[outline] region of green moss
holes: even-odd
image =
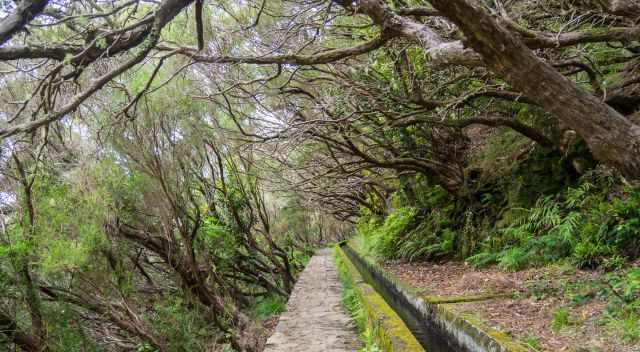
[[[362,305],[367,315],[366,329],[374,332],[376,343],[382,351],[394,352],[395,351],[404,351],[408,352],[417,351],[425,351],[398,315],[372,287],[364,282],[358,271],[338,246],[335,251],[338,265],[341,265],[348,276],[345,280],[350,282],[355,292],[359,297]]]
[[[367,310],[371,319],[375,321],[381,328],[390,341],[386,341],[391,344],[387,346],[389,351],[424,351],[419,343],[398,315],[374,289],[368,285],[365,284],[360,287],[364,302],[367,306]]]
[[[472,302],[489,300],[494,299],[498,299],[511,298],[515,295],[511,293],[502,293],[500,294],[487,294],[473,295],[451,296],[443,296],[423,295],[422,298],[426,301],[433,304],[460,303]]]
[[[516,352],[527,352],[528,348],[504,332],[497,330],[487,325],[483,318],[472,313],[462,312],[464,313],[456,312],[451,308],[456,304],[446,304],[436,305],[437,314],[444,319],[451,321],[457,328],[466,332],[471,336],[474,336],[476,340],[484,340],[486,344],[492,343],[501,346],[503,351]]]

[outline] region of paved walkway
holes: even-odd
[[[357,351],[360,345],[353,323],[341,304],[341,283],[338,278],[331,251],[327,249],[323,249],[314,255],[300,276],[287,305],[287,311],[281,315],[277,326],[273,335],[268,339],[265,352],[330,352]]]

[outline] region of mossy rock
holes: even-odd
[[[462,295],[460,296],[442,296],[426,295],[422,295],[422,298],[427,302],[433,304],[460,303],[474,302],[481,301],[512,298],[514,297],[514,293],[492,293],[490,294]]]

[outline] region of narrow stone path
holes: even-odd
[[[356,331],[350,318],[341,303],[341,296],[342,286],[337,274],[330,249],[324,249],[317,252],[312,258],[300,276],[287,305],[287,311],[281,315],[277,326],[273,335],[268,339],[265,352],[330,352],[357,351],[360,346]]]

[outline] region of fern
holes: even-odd
[[[525,225],[526,225],[526,229],[532,232],[536,232],[553,227],[561,223],[562,219],[561,209],[558,203],[553,200],[551,196],[540,198],[536,203],[535,207],[531,209],[530,214]]]
[[[595,186],[587,181],[576,188],[569,188],[566,194],[566,199],[564,203],[566,207],[570,209],[574,209],[578,207],[583,205],[586,198],[590,190]]]
[[[510,227],[500,230],[500,232],[503,236],[503,239],[508,243],[514,244],[521,243],[525,242],[533,237],[533,234],[528,230],[526,225],[521,225],[523,226]]]
[[[566,216],[562,219],[560,223],[552,228],[549,232],[550,235],[557,236],[568,242],[573,244],[575,241],[575,233],[580,224],[583,217],[581,213],[577,212],[571,212]]]
[[[578,240],[576,234],[580,226],[583,217],[580,212],[574,211],[565,215],[565,204],[556,201],[551,197],[539,198],[534,207],[528,210],[524,209],[524,216],[518,217],[511,226],[499,230],[497,236],[490,237],[499,238],[499,242],[494,239],[493,247],[497,251],[492,255],[480,254],[467,259],[475,266],[483,266],[494,263],[504,270],[513,271],[520,270],[529,265],[557,260],[570,255]],[[571,204],[576,204],[589,191],[590,186],[578,187],[571,198]]]
[[[498,258],[498,254],[496,253],[481,252],[479,253],[467,258],[466,261],[472,266],[477,269],[479,268],[483,268],[496,263]]]
[[[517,271],[522,269],[529,264],[530,253],[524,249],[519,247],[514,247],[504,251],[498,255],[498,265],[502,270],[509,271]]]
[[[410,261],[414,261],[420,259],[431,259],[448,255],[453,252],[455,243],[456,233],[448,229],[445,229],[439,233],[432,231],[430,220],[426,220],[415,230],[410,232],[399,245],[397,252],[398,257]]]

